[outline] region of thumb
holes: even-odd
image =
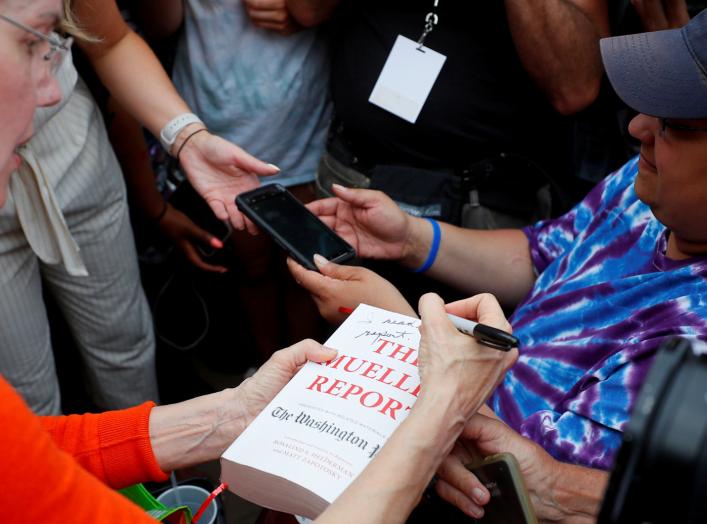
[[[315,341],[310,339],[306,339],[288,348],[291,351],[285,352],[291,356],[294,367],[299,367],[308,361],[317,362],[324,362],[332,359],[336,357],[337,351],[326,347]]]
[[[443,333],[452,330],[456,330],[446,314],[445,305],[441,297],[434,293],[427,293],[420,298],[418,308],[422,323],[420,327],[421,332],[431,336],[434,333]]]
[[[313,258],[315,264],[321,274],[336,280],[343,280],[345,281],[354,279],[356,275],[357,267],[341,265],[329,261],[324,257],[316,253]]]
[[[371,207],[378,201],[380,192],[368,189],[348,188],[338,184],[332,184],[332,190],[337,197],[353,206],[367,208]]]
[[[485,455],[508,451],[508,444],[503,445],[505,440],[504,435],[510,428],[500,421],[477,413],[472,416],[467,422],[461,436],[474,442],[475,446]]]

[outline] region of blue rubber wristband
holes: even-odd
[[[422,273],[427,271],[434,263],[438,253],[441,240],[441,229],[439,224],[436,220],[426,217],[425,219],[432,225],[433,231],[433,238],[429,253],[424,263],[418,268],[412,271],[415,273]]]

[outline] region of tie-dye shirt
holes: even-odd
[[[522,344],[519,360],[492,397],[492,406],[498,415],[521,434],[539,443],[558,460],[604,469],[611,467],[633,405],[657,349],[665,339],[678,335],[693,339],[707,340],[707,256],[678,261],[665,257],[668,231],[637,198],[633,186],[638,160],[633,160],[600,184],[569,213],[557,219],[541,222],[524,230],[529,242],[533,262],[539,276],[531,292],[509,319]]]

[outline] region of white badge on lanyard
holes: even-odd
[[[438,17],[434,10],[426,15],[424,31],[417,43],[399,34],[369,98],[369,102],[382,108],[411,123],[415,123],[446,60],[446,56],[439,53],[423,45],[425,39],[438,22]],[[439,0],[434,0],[434,7],[437,7]]]

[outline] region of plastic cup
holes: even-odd
[[[173,508],[178,506],[178,498],[181,505],[189,506],[193,517],[199,509],[210,493],[201,487],[189,485],[182,485],[169,489],[157,497],[157,500],[168,507]],[[214,524],[217,517],[217,504],[215,498],[209,505],[199,520],[197,524]]]

